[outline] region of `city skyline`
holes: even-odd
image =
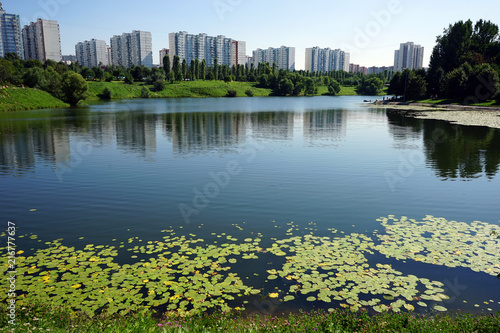
[[[463,1],[456,1],[453,6],[424,0],[419,2],[394,0],[382,1],[361,1],[354,9],[347,3],[334,3],[324,0],[318,0],[312,5],[305,5],[301,2],[289,1],[277,1],[273,2],[234,0],[191,1],[187,3],[159,3],[151,1],[138,3],[127,0],[121,1],[119,7],[114,3],[91,0],[84,2],[68,0],[29,0],[17,1],[2,1],[5,12],[20,15],[21,27],[40,18],[59,21],[63,55],[73,54],[75,45],[79,42],[93,38],[108,41],[114,35],[134,30],[151,31],[153,38],[153,63],[160,64],[158,50],[168,47],[168,34],[175,31],[186,31],[216,36],[223,35],[246,42],[247,52],[272,45],[287,45],[296,48],[296,69],[305,69],[305,49],[316,46],[344,50],[351,54],[351,62],[367,66],[389,66],[393,64],[394,52],[402,42],[410,41],[423,46],[426,50],[422,66],[427,67],[436,39],[449,25],[461,20],[471,19],[474,23],[481,18],[500,25],[500,4],[483,1],[473,4]]]

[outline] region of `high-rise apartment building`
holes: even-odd
[[[395,50],[394,63],[394,71],[401,71],[405,69],[419,69],[423,68],[423,62],[424,46],[416,45],[412,42],[405,43],[400,43],[400,50]]]
[[[128,68],[134,65],[143,65],[152,69],[153,65],[152,42],[152,36],[150,32],[142,31],[134,31],[131,33],[124,33],[121,35],[116,35],[112,37],[110,41],[111,51],[111,64],[116,65],[123,66]]]
[[[58,62],[62,60],[59,24],[57,21],[52,20],[38,19],[37,22],[33,22],[29,25],[24,26],[22,32],[24,55],[25,60],[36,59],[44,63],[49,59]]]
[[[24,57],[22,38],[22,35],[19,15],[13,14],[7,14],[3,9],[0,2],[0,57],[4,57],[6,53],[16,53],[22,60]]]
[[[325,72],[342,70],[348,72],[349,72],[350,57],[350,53],[337,49],[333,50],[329,48],[324,48],[314,47],[312,48],[306,48],[305,57],[306,61],[305,66],[305,70],[308,71]]]
[[[91,68],[100,66],[104,65],[104,66],[108,65],[108,47],[105,41],[101,40],[91,39],[90,41],[79,42],[75,46],[77,60],[82,66]]]
[[[271,65],[275,62],[277,69],[283,69],[291,71],[295,70],[295,47],[290,47],[282,46],[279,48],[273,48],[271,47],[267,49],[258,49],[252,52],[252,55],[254,66],[258,66],[259,63],[268,63]]]
[[[193,60],[197,59],[200,61],[204,60],[208,66],[212,66],[216,57],[219,65],[226,65],[230,66],[237,65],[245,65],[246,61],[246,42],[234,40],[221,35],[214,37],[201,33],[197,35],[189,34],[182,30],[181,32],[169,34],[169,52],[172,59],[176,54],[181,60],[185,58],[188,64]]]

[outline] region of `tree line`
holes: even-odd
[[[396,73],[390,83],[388,93],[412,100],[427,98],[451,99],[466,104],[478,103],[495,99],[500,104],[500,86],[499,82],[500,70],[500,43],[499,26],[489,21],[479,20],[475,24],[470,20],[450,24],[443,34],[437,37],[437,43],[432,52],[428,70],[406,70]]]

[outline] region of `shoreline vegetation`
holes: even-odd
[[[80,102],[80,105],[87,105],[99,102],[125,99],[144,98],[195,98],[218,97],[229,97],[230,92],[235,92],[230,97],[261,97],[274,96],[271,88],[261,88],[257,82],[234,82],[214,81],[185,81],[166,84],[162,91],[151,91],[153,87],[145,84],[127,84],[122,81],[104,82],[88,81],[88,95],[86,99]],[[42,90],[34,88],[11,86],[4,86],[0,91],[0,112],[69,107],[70,105]],[[355,87],[341,86],[337,96],[356,96]],[[320,86],[316,95],[328,95],[327,87]],[[108,99],[102,95],[106,89],[109,93]],[[145,97],[145,90],[148,93]]]
[[[354,313],[346,309],[337,309],[330,313],[322,310],[301,311],[297,313],[261,314],[256,313],[245,315],[238,311],[218,312],[183,318],[174,312],[166,313],[160,316],[151,311],[138,312],[126,316],[102,314],[91,318],[60,307],[52,307],[40,304],[19,308],[13,325],[7,322],[7,312],[4,306],[0,310],[0,332],[31,332],[40,331],[56,333],[60,332],[69,333],[147,332],[170,333],[193,332],[295,332],[336,332],[340,333],[355,332],[442,332],[500,332],[500,313],[478,315],[462,313],[432,315],[428,314],[402,313],[386,313],[370,316],[365,313]]]

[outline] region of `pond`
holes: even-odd
[[[9,220],[15,227],[17,301],[26,303],[35,297],[89,312],[102,310],[126,312],[145,305],[162,310],[202,311],[218,308],[237,308],[259,313],[278,313],[300,309],[345,307],[355,311],[447,311],[487,312],[500,310],[500,241],[489,234],[499,228],[499,205],[500,129],[459,126],[440,121],[405,118],[395,113],[362,105],[366,96],[345,97],[294,97],[125,100],[71,109],[40,110],[0,114],[0,217],[6,231]],[[6,246],[7,235],[4,231],[1,246]],[[10,275],[6,265],[1,273]]]

